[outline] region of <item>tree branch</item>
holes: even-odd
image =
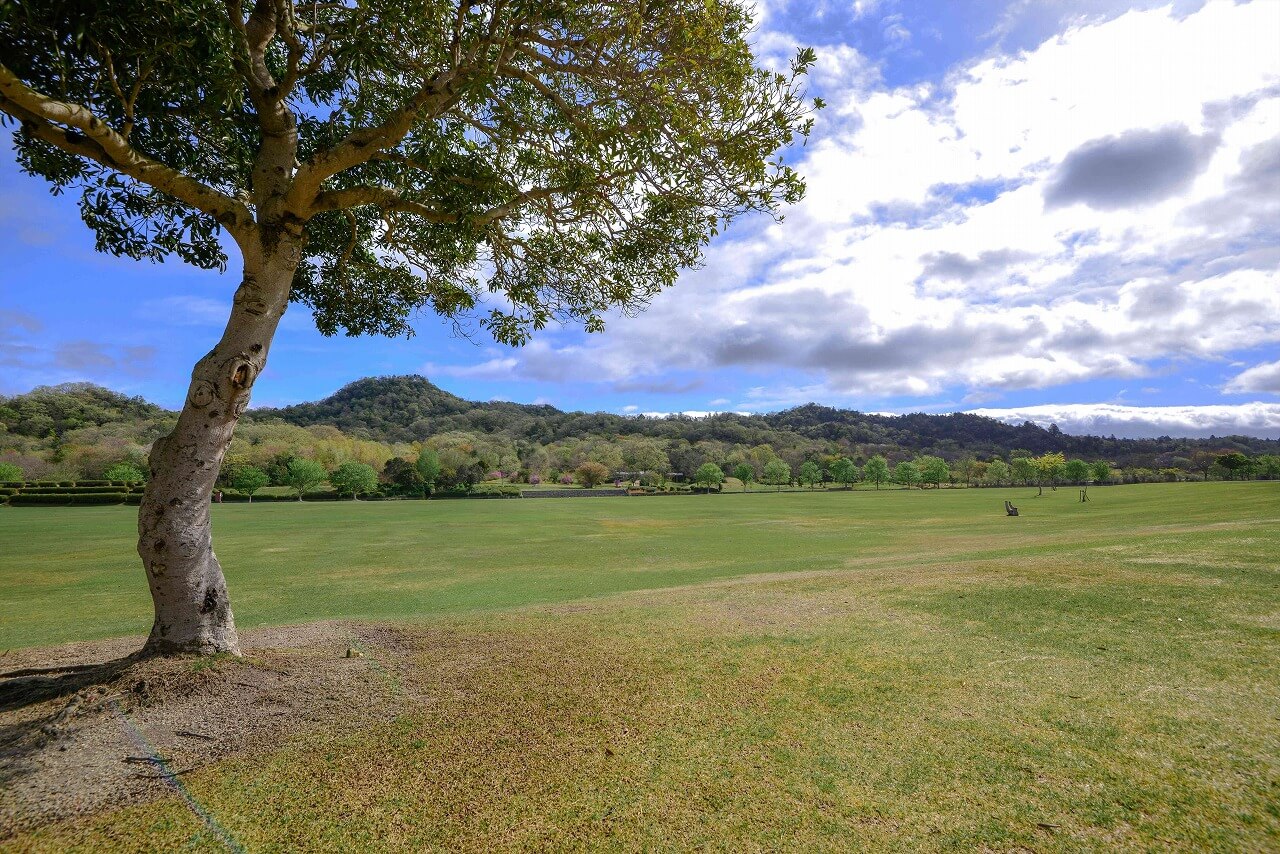
[[[381,125],[354,131],[332,147],[318,152],[308,159],[296,172],[286,204],[292,210],[304,210],[313,206],[320,193],[320,188],[324,181],[340,172],[366,162],[376,153],[399,144],[409,132],[421,113],[435,101],[441,109],[451,104],[457,97],[454,82],[458,74],[456,68],[432,77],[407,103],[397,110]]]
[[[311,214],[328,211],[347,210],[351,208],[372,205],[384,210],[399,211],[414,214],[435,223],[450,224],[459,222],[459,218],[456,214],[441,212],[424,204],[403,198],[398,191],[381,187],[363,186],[323,192],[319,195],[311,206]]]
[[[157,189],[215,218],[235,236],[240,237],[254,224],[253,214],[244,203],[139,152],[105,122],[82,105],[59,101],[27,87],[8,67],[0,64],[0,109],[21,121],[25,131],[66,152],[89,159]]]

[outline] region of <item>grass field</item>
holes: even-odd
[[[1036,498],[1029,489],[802,493],[615,499],[223,505],[214,509],[215,539],[241,627],[341,618],[394,621],[422,641],[417,661],[436,687],[433,700],[389,723],[339,735],[318,728],[273,750],[196,770],[186,781],[195,796],[246,850],[522,848],[900,850],[1280,850],[1280,483],[1145,484],[1092,490],[1086,505],[1068,488]],[[146,632],[150,602],[132,550],[132,508],[10,508],[0,512],[0,649]],[[37,832],[13,842],[18,848],[198,848],[220,844],[174,796]],[[1005,497],[1022,507],[1021,518],[1003,516]]]

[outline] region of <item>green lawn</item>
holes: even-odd
[[[1280,834],[1280,483],[1211,483],[1094,488],[1086,505],[1068,488],[1036,498],[1029,489],[799,493],[615,499],[225,505],[215,508],[215,540],[242,627],[339,617],[398,621],[424,638],[421,666],[441,682],[439,698],[393,723],[339,738],[316,731],[263,755],[224,762],[190,775],[194,795],[249,850],[421,848],[923,850],[1278,850]],[[131,508],[9,508],[0,512],[0,648],[145,632],[149,622],[145,585],[133,555]],[[24,845],[180,849],[214,844],[180,800],[172,798],[40,832]],[[1005,497],[1022,507],[1021,518],[1003,516]]]

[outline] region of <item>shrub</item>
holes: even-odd
[[[121,481],[129,483],[142,482],[146,478],[143,472],[139,467],[128,462],[120,462],[107,469],[104,473],[104,478],[114,481]]]
[[[542,477],[538,474],[531,474],[528,479],[529,485],[538,485],[542,483]]]
[[[609,474],[608,468],[598,462],[588,461],[579,466],[575,472],[576,479],[585,487],[589,489],[594,487],[605,481]]]

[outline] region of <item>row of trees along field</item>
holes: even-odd
[[[801,482],[816,469],[815,483],[842,483],[838,461],[848,459],[867,482],[866,467],[876,456],[884,459],[892,474],[902,463],[904,476],[929,466],[931,475],[920,482],[973,485],[1033,482],[1026,460],[1056,453],[1091,464],[1107,462],[1111,482],[1275,478],[1280,442],[1239,438],[1216,440],[1103,440],[1113,456],[1071,450],[1070,442],[1092,438],[1061,436],[1066,449],[1037,450],[1054,431],[999,424],[973,426],[949,416],[918,416],[914,432],[871,433],[871,441],[858,441],[811,423],[813,406],[770,415],[723,418],[629,418],[608,414],[563,413],[551,407],[510,404],[474,405],[444,392],[422,379],[391,378],[354,383],[325,402],[281,410],[248,412],[238,427],[222,466],[219,488],[228,489],[231,472],[249,465],[267,474],[271,486],[288,486],[284,472],[292,458],[312,460],[329,473],[348,461],[373,467],[384,488],[402,489],[403,465],[415,464],[424,448],[435,452],[441,465],[437,488],[455,489],[488,480],[499,471],[507,481],[555,483],[580,481],[579,470],[585,463],[597,463],[608,472],[602,482],[619,476],[655,482],[666,477],[688,482],[707,462],[718,466],[725,476],[770,485],[781,475],[775,460],[786,466],[790,481]],[[0,401],[0,459],[29,480],[103,479],[111,466],[125,462],[144,472],[150,444],[170,431],[176,415],[150,403],[86,384],[40,389]],[[360,427],[356,416],[366,410],[375,424],[412,417],[423,440],[398,440],[396,429],[376,431]],[[1033,440],[1024,445],[991,448],[994,439]],[[853,424],[850,413],[831,409],[833,423]],[[324,423],[294,424],[287,417],[306,422],[329,417],[347,429]]]
[[[1035,455],[1019,450],[985,460],[966,455],[950,460],[937,455],[847,454],[831,443],[814,443],[777,450],[766,444],[752,447],[707,441],[695,443],[639,437],[571,439],[544,445],[460,432],[445,433],[420,443],[386,443],[354,438],[331,426],[298,427],[275,422],[243,424],[227,454],[218,479],[218,488],[250,496],[265,487],[287,487],[300,496],[328,485],[340,494],[418,495],[433,491],[466,491],[484,482],[594,486],[615,481],[660,487],[674,480],[712,488],[733,477],[744,490],[756,485],[808,487],[862,483],[882,487],[998,486],[1073,483],[1125,483],[1213,478],[1222,479],[1280,478],[1280,455],[1248,455],[1235,451],[1217,454],[1203,475],[1182,467],[1115,467],[1105,460],[1068,459],[1060,452]],[[131,440],[105,447],[76,440],[82,433],[97,435],[105,428],[93,427],[70,431],[55,460],[46,460],[25,441],[23,454],[6,447],[0,467],[0,481],[102,479],[128,481],[145,478],[144,446]]]

